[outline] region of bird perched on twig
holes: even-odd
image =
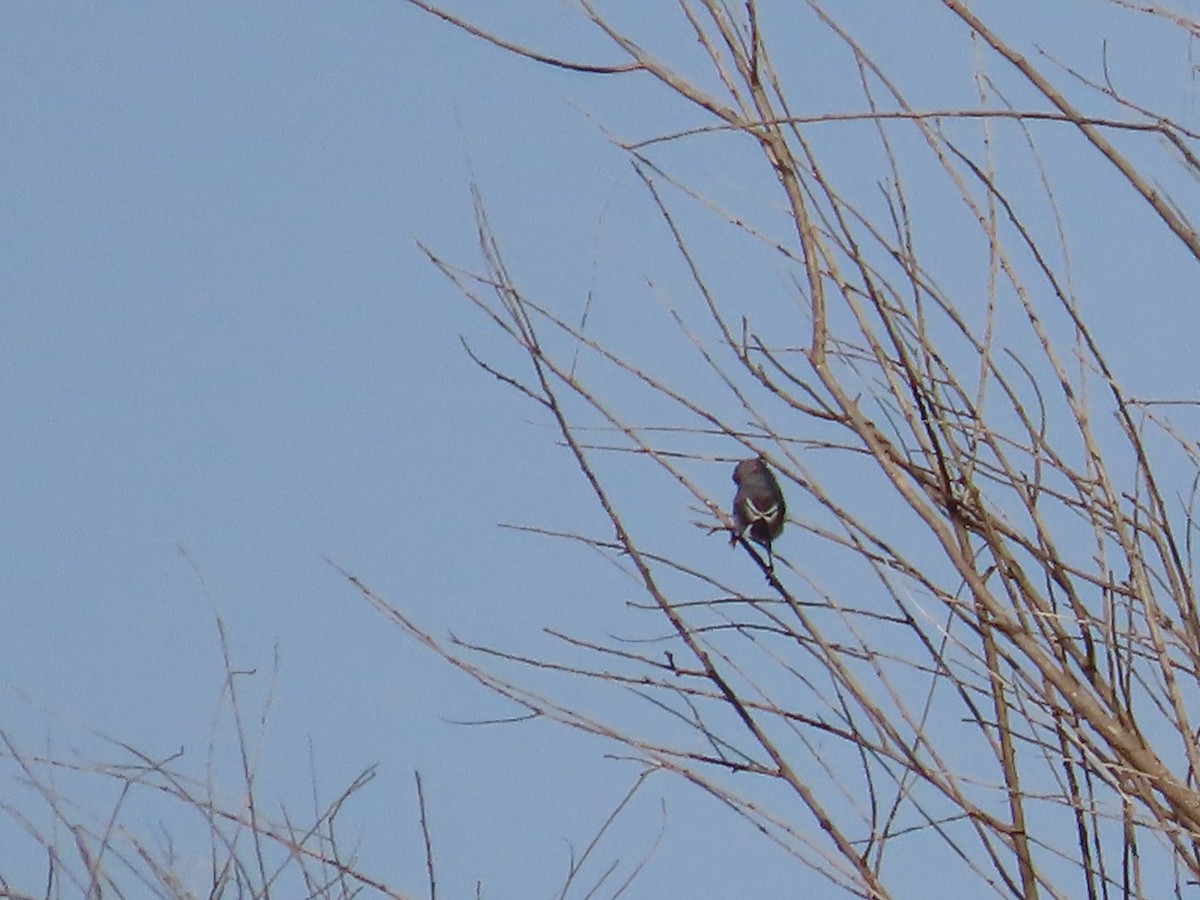
[[[731,540],[731,546],[749,529],[749,538],[766,548],[768,554],[769,568],[773,569],[772,543],[782,531],[786,514],[786,504],[778,482],[761,456],[738,462],[732,477],[738,488],[735,496],[732,513],[736,528]]]

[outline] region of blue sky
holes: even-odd
[[[213,609],[226,621],[235,665],[258,672],[241,683],[254,714],[273,690],[262,769],[265,796],[304,808],[313,782],[327,801],[363,768],[378,764],[377,777],[343,815],[348,842],[359,842],[362,868],[417,894],[425,876],[411,772],[422,772],[444,896],[526,897],[555,895],[572,847],[582,848],[637,774],[634,764],[604,759],[608,746],[545,724],[462,726],[513,712],[383,622],[322,558],[333,559],[431,629],[514,649],[546,647],[543,626],[598,636],[625,631],[633,586],[608,564],[579,548],[497,527],[505,521],[604,534],[604,520],[544,416],[471,364],[459,339],[503,362],[513,353],[421,254],[416,240],[469,267],[477,258],[468,185],[476,177],[519,280],[570,317],[597,291],[597,332],[637,357],[657,354],[656,331],[638,326],[656,294],[688,290],[625,155],[606,142],[600,126],[639,138],[703,123],[644,78],[595,78],[546,70],[474,41],[403,3],[146,5],[6,4],[0,14],[0,199],[0,460],[1,726],[25,752],[119,759],[93,731],[162,757],[181,749],[199,776],[218,716],[218,783],[236,797]],[[666,837],[631,896],[794,897],[799,869],[738,820],[682,784],[661,776],[642,792],[607,852],[627,865],[653,843],[665,802]],[[1187,353],[1195,329],[1179,327],[1149,362],[1125,339],[1139,294],[1185,298],[1164,308],[1194,319],[1194,292],[1174,257],[1158,261],[1152,280],[1137,263],[1155,255],[1155,227],[1137,211],[1116,228],[1096,203],[1097,173],[1070,174],[1072,146],[1059,151],[1064,201],[1076,217],[1076,278],[1126,374],[1150,393],[1194,390],[1194,376],[1162,361]],[[904,2],[855,25],[926,107],[971,104],[970,47],[936,3]],[[543,49],[606,63],[620,58],[564,5],[461,3],[455,9]],[[1126,15],[1115,66],[1162,41],[1161,62],[1118,69],[1153,92],[1156,74],[1178,88],[1155,98],[1187,120],[1196,116],[1179,38]],[[767,195],[763,169],[739,170],[746,149],[715,140],[673,144],[664,157],[742,199]],[[627,466],[642,520],[680,533],[666,542],[696,559],[713,556],[678,494],[656,500],[653,480]],[[1098,3],[1050,3],[1090,17],[1086,29],[1040,19],[1039,41],[1092,63],[1112,18]],[[853,87],[822,77],[837,50],[813,37],[814,56],[782,60],[811,86],[807,110],[859,107]],[[35,893],[46,868],[11,822],[0,821],[0,875]],[[669,5],[614,5],[683,63],[696,58]],[[740,271],[736,251],[700,234],[728,278],[766,306],[784,283],[777,271]],[[862,162],[852,129],[820,135],[848,168]],[[138,820],[187,831],[196,824],[151,803]],[[85,779],[74,785],[81,802],[105,810],[113,792]],[[727,471],[700,470],[714,496],[729,492]],[[950,48],[941,64],[910,51],[928,41]],[[662,354],[662,371],[687,372],[688,358]],[[1014,30],[1039,4],[1013,3]],[[1093,267],[1125,254],[1129,266]],[[1149,303],[1137,316],[1168,315]]]

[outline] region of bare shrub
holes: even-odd
[[[1200,877],[1200,803],[1193,774],[1200,764],[1194,716],[1200,636],[1193,589],[1192,530],[1197,448],[1165,415],[1172,408],[1123,388],[1072,275],[1074,211],[1060,202],[1063,157],[1078,159],[1120,216],[1137,216],[1175,259],[1200,260],[1200,242],[1184,203],[1197,135],[1173,118],[1126,97],[1105,72],[1089,77],[1045,55],[1033,61],[966,3],[944,0],[976,104],[953,108],[923,106],[821,2],[808,2],[802,21],[786,21],[780,4],[679,0],[678,27],[705,62],[677,65],[643,48],[657,42],[586,0],[576,5],[616,52],[612,62],[575,59],[488,32],[420,0],[409,1],[479,38],[553,69],[657,84],[698,124],[690,130],[619,139],[659,221],[662,245],[690,274],[687,296],[658,296],[657,351],[690,360],[687,376],[659,374],[658,358],[597,335],[584,308],[540,301],[522,289],[475,189],[481,265],[464,267],[427,248],[428,256],[525,358],[518,367],[473,354],[481,369],[528,397],[556,427],[612,529],[604,534],[561,536],[603,552],[638,581],[642,598],[628,608],[646,643],[557,634],[579,664],[434,637],[409,615],[355,580],[362,593],[409,633],[527,711],[616,741],[650,770],[671,772],[714,796],[847,895],[891,897],[895,854],[918,854],[927,870],[957,866],[999,895],[1161,896]],[[696,557],[642,524],[645,506],[605,466],[618,453],[658,472],[665,497],[687,497],[715,542],[730,525],[728,473],[736,459],[762,454],[782,479],[791,515],[772,570],[751,544],[742,547],[766,578],[766,590],[737,586],[730,554]],[[660,715],[660,728],[589,714],[571,699],[582,681],[641,698]],[[724,183],[678,161],[733,137],[744,204],[720,199]],[[798,79],[796,62],[817,40],[839,44],[844,65],[817,82]],[[561,675],[561,693],[545,697],[506,673],[510,662]],[[1132,4],[1104,15],[1157,16],[1163,30],[1193,35],[1198,25],[1184,16]],[[856,86],[858,104],[829,112],[822,88]],[[640,323],[649,315],[629,298],[598,297]],[[776,273],[775,295],[764,298],[749,273]]]

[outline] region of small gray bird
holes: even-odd
[[[735,496],[732,513],[736,528],[731,540],[732,545],[749,529],[749,537],[767,549],[769,566],[773,570],[772,543],[781,533],[786,515],[786,505],[782,492],[776,479],[761,457],[739,461],[732,477],[738,488]]]

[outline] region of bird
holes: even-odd
[[[748,529],[750,538],[767,549],[769,568],[773,570],[772,542],[781,535],[786,515],[786,506],[783,494],[775,477],[761,456],[739,461],[734,470],[732,479],[738,486],[733,505],[732,517],[736,526],[731,539],[731,545],[737,542]]]

